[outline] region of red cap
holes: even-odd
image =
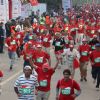
[[[44,63],[42,67],[44,70],[44,68],[49,69],[50,67],[48,63]]]

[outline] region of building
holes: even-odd
[[[46,11],[46,4],[44,3],[38,3],[38,5],[33,5],[28,1],[30,0],[0,0],[0,22],[4,22],[4,23],[8,20],[13,18],[14,19],[15,19],[20,16],[24,18],[29,16],[30,15],[32,11],[37,11],[39,8],[40,12],[41,13],[42,13]]]

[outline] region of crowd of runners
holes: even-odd
[[[13,19],[8,21],[5,25],[6,34],[2,34],[4,33],[3,24],[1,21],[0,26],[0,53],[3,53],[4,51],[3,47],[5,46],[8,50],[8,56],[10,60],[9,70],[14,70],[14,66],[16,58],[20,58],[22,55],[24,62],[22,66],[23,66],[23,75],[20,76],[16,81],[14,87],[15,92],[18,96],[18,100],[49,100],[50,92],[51,87],[50,89],[51,78],[57,68],[60,70],[62,68],[62,64],[67,66],[63,72],[63,78],[58,80],[56,87],[56,100],[75,100],[76,97],[80,95],[82,90],[81,89],[79,84],[74,80],[75,70],[75,69],[79,68],[80,69],[80,73],[79,77],[81,82],[85,81],[86,82],[88,81],[87,76],[87,69],[90,63],[91,67],[91,75],[94,81],[93,81],[96,85],[96,89],[99,90],[100,80],[100,5],[94,5],[96,4],[91,5],[87,4],[81,7],[78,11],[73,8],[69,9],[65,12],[61,9],[59,13],[58,12],[54,12],[51,14],[47,13],[43,13],[40,17],[39,13],[39,9],[36,13],[32,12],[32,15],[27,18],[23,19],[20,17],[15,20]],[[53,68],[51,65],[52,58],[51,60],[50,51],[53,50],[56,58],[56,63]],[[74,90],[75,88],[77,91],[76,93]],[[2,74],[0,77],[4,75],[1,73]]]

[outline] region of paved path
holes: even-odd
[[[3,53],[5,54],[0,54],[0,69],[2,69],[4,73],[4,77],[2,83],[2,88],[3,90],[1,95],[0,96],[0,100],[17,100],[17,97],[15,93],[14,94],[13,86],[16,79],[22,72],[23,62],[22,58],[21,58],[16,61],[14,69],[11,71],[9,71],[9,60],[7,54],[7,52]],[[75,80],[80,83],[82,90],[82,94],[75,100],[99,100],[100,95],[100,91],[96,91],[95,86],[95,84],[93,84],[93,81],[91,77],[91,68],[89,64],[88,71],[88,81],[86,82],[80,82],[79,79],[80,81],[79,69],[76,70],[75,76]],[[62,73],[65,68],[67,68],[67,65],[63,65],[61,69],[57,69],[55,73],[52,78],[51,88],[51,92],[50,99],[48,100],[55,100],[55,89],[57,81],[62,77]],[[54,65],[56,61],[54,55],[53,50],[51,50],[51,56],[52,62],[52,66]]]

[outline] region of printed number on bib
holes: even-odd
[[[38,59],[37,57],[37,62],[42,63],[43,63],[43,57],[39,57]]]
[[[71,91],[71,88],[69,87],[66,88],[61,90],[62,94],[65,95],[70,95]]]
[[[11,45],[17,44],[16,43],[14,39],[11,43]]]
[[[85,50],[83,53],[82,51],[82,56],[87,56],[88,54],[87,50],[86,52]]]
[[[73,61],[74,59],[75,58],[71,55],[69,55],[68,58],[69,61]]]
[[[18,39],[22,37],[18,34],[17,37]]]
[[[90,47],[93,49],[91,50],[95,50],[95,46]]]
[[[29,35],[29,39],[32,39],[34,37],[30,36]]]
[[[65,40],[65,43],[68,44],[70,42],[67,40]]]
[[[48,38],[44,38],[44,42],[47,42],[48,40]]]
[[[41,81],[40,82],[40,86],[42,87],[46,87],[47,85],[47,80],[43,80]]]
[[[99,57],[95,59],[95,63],[100,63],[100,57]]]
[[[60,46],[60,42],[56,42],[56,46]]]
[[[91,34],[94,34],[96,32],[93,30],[92,29]]]
[[[21,88],[20,91],[21,94],[25,95],[29,95],[33,92],[32,91],[31,87],[24,87],[26,88]]]

